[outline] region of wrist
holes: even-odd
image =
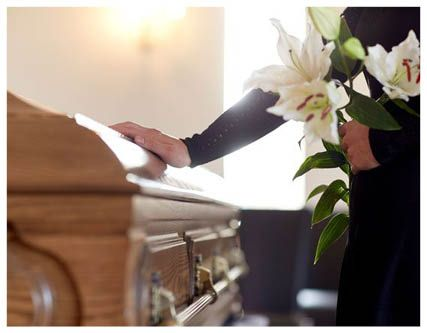
[[[187,145],[186,145],[184,140],[180,139],[178,139],[181,147],[180,152],[180,159],[179,163],[180,167],[186,167],[191,166],[191,159]]]

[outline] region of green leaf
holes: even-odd
[[[341,44],[342,44],[353,36],[345,20],[342,17],[340,25],[340,32],[338,40],[340,42],[335,41],[335,48],[331,55],[331,59],[332,65],[335,69],[342,73],[346,74],[345,66],[344,66],[342,57],[341,57],[339,49]],[[355,60],[349,58],[345,58],[349,71],[352,72],[356,64]]]
[[[331,151],[342,152],[341,146],[333,144],[324,140],[322,140],[323,145],[324,147],[327,151]]]
[[[325,152],[321,152],[311,156],[307,157],[305,161],[302,164],[299,169],[294,176],[293,180],[311,170],[315,168],[333,168],[338,167],[347,162],[343,154],[337,152],[331,151],[327,151]]]
[[[350,199],[350,192],[349,189],[346,193],[345,192],[341,198],[347,205],[349,205]]]
[[[381,105],[385,105],[390,99],[388,95],[385,93],[383,93],[377,100],[377,102],[381,104]]]
[[[328,186],[323,184],[324,185],[320,185],[313,189],[308,196],[306,201],[308,202],[311,198],[323,192],[327,189]]]
[[[356,37],[351,37],[345,41],[342,47],[345,55],[354,60],[364,60],[366,55],[365,56],[365,51],[359,39],[355,38]]]
[[[347,175],[349,175],[351,171],[350,165],[347,163],[346,163],[341,166],[340,167],[341,170]]]
[[[343,152],[342,148],[338,145],[335,145],[324,140],[322,140],[323,145],[327,151],[334,151],[338,152],[343,153]],[[350,171],[350,167],[348,163],[345,163],[338,167],[344,172],[344,173],[348,175]]]
[[[344,86],[347,92],[352,95],[352,101],[350,105],[346,107],[346,112],[354,119],[370,128],[382,130],[398,130],[402,128],[385,108],[379,103],[373,99],[367,96],[361,94],[353,90],[346,86]]]
[[[417,112],[406,104],[403,100],[397,99],[392,99],[391,101],[400,108],[405,111],[412,115],[413,115],[419,118],[420,116]]]
[[[349,218],[346,214],[338,214],[331,218],[327,225],[323,230],[321,234],[317,245],[314,263],[315,264],[317,263],[323,253],[337,240],[344,234],[348,227],[349,223]]]
[[[348,189],[346,185],[343,180],[338,179],[332,182],[323,193],[315,207],[312,217],[312,225],[320,222],[332,214],[335,206],[338,201],[345,198],[345,194],[348,193]]]
[[[329,40],[334,40],[338,38],[340,31],[340,17],[338,13],[335,8],[329,7],[308,7],[308,13],[315,27],[320,33],[323,37]]]

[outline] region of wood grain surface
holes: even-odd
[[[134,172],[133,178],[145,175],[143,168],[159,170],[159,160],[138,148],[138,156],[128,155],[133,159],[136,169],[126,167],[115,148],[98,134],[77,124],[74,118],[53,112],[8,93],[8,165],[7,202],[8,250],[8,325],[86,325],[90,326],[149,325],[151,309],[151,277],[154,272],[159,273],[162,286],[174,294],[176,307],[182,310],[189,306],[194,297],[195,255],[203,254],[204,264],[210,267],[213,255],[225,255],[234,247],[238,246],[238,232],[230,227],[230,221],[238,218],[239,210],[234,205],[222,203],[216,198],[178,190],[171,196],[170,188],[184,186],[189,192],[194,187],[186,187],[185,179],[191,179],[191,170],[186,170],[182,178],[177,170],[171,179],[166,175],[161,180],[131,183],[129,172]],[[232,312],[233,304],[238,302],[238,290],[230,290],[214,305],[201,308],[192,314],[192,324],[219,324]],[[118,146],[135,148],[133,143],[117,137]],[[203,185],[203,175],[196,177]]]
[[[112,152],[95,133],[79,126],[71,119],[65,116],[53,114],[40,117],[32,113],[8,112],[7,121],[8,132],[7,136],[8,168],[7,179],[9,192],[28,192],[32,191],[45,192],[98,191],[136,192],[138,187],[127,182],[125,171]]]
[[[7,319],[8,325],[81,325],[81,315],[78,291],[67,270],[66,265],[50,254],[35,247],[29,245],[17,237],[8,241],[8,267],[7,282],[8,286],[7,299]]]

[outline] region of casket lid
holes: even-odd
[[[8,192],[127,192],[142,193],[152,196],[170,197],[176,199],[227,202],[222,178],[201,168],[193,169],[188,168],[178,169],[168,167],[166,171],[164,163],[153,154],[137,145],[119,133],[81,114],[67,115],[49,110],[8,92],[8,110],[7,115],[8,137],[7,145],[8,153]]]

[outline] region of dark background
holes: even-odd
[[[245,316],[260,315],[266,317],[271,325],[335,325],[335,304],[331,307],[331,296],[336,297],[336,292],[338,288],[340,268],[345,246],[347,234],[329,248],[316,265],[312,265],[318,238],[326,222],[310,227],[311,211],[307,210],[293,211],[259,210],[247,210],[242,212],[241,239],[241,244],[251,271],[240,283],[243,299],[243,304]],[[320,295],[328,295],[329,302],[323,302],[321,296],[318,300],[319,304],[313,307],[309,307],[297,303],[298,292],[305,289],[321,291]]]

